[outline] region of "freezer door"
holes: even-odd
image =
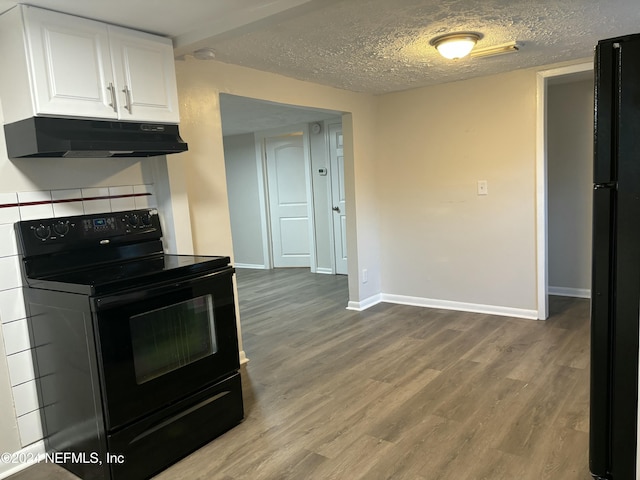
[[[614,46],[615,42],[601,42],[596,50],[595,59],[595,99],[594,122],[594,184],[606,184],[615,180],[615,169],[616,143],[614,139],[616,134],[617,98],[615,85],[618,83],[617,70],[614,65],[617,61],[618,50]]]

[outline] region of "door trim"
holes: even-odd
[[[334,181],[339,173],[335,171],[332,158],[334,154],[331,148],[331,128],[335,126],[339,126],[341,133],[343,127],[341,118],[335,120],[330,120],[325,122],[325,137],[327,153],[327,161],[329,166],[330,178],[327,184],[329,204],[330,208],[334,206]],[[334,218],[334,214],[333,210],[329,210],[330,241],[331,257],[331,266],[333,274],[338,274],[338,261],[336,235]],[[348,275],[348,258],[347,261],[347,272],[343,274]],[[344,180],[344,167],[341,173]],[[346,200],[345,202],[345,218],[346,216]],[[336,167],[338,168],[339,162],[336,162]]]
[[[537,86],[536,133],[536,220],[537,296],[537,316],[539,320],[546,320],[549,314],[548,301],[548,214],[547,165],[547,87],[550,79],[563,76],[593,71],[593,61],[541,71],[537,72],[536,82]]]
[[[308,124],[299,124],[294,126],[283,127],[255,132],[255,144],[258,175],[258,191],[261,215],[261,226],[263,241],[263,252],[266,269],[274,269],[272,242],[271,222],[269,208],[267,171],[266,142],[267,138],[289,135],[295,133],[302,132],[303,142],[303,151],[305,166],[305,177],[307,184],[306,192],[307,198],[308,228],[310,255],[309,259],[311,272],[316,274],[317,266],[315,223],[313,204],[313,188],[311,174],[311,161],[309,131]]]

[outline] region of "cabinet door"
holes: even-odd
[[[107,27],[101,23],[37,8],[25,7],[24,16],[30,58],[32,91],[35,113],[39,115],[55,115],[60,116],[117,118],[110,89],[113,79],[111,69]]]
[[[109,25],[109,35],[114,73],[118,87],[118,99],[119,119],[127,121],[148,121],[164,123],[179,123],[177,90],[172,42],[168,39]]]

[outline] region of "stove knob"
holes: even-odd
[[[127,220],[130,226],[134,227],[138,226],[139,222],[140,221],[138,216],[136,214],[132,214],[127,216]]]
[[[143,225],[147,226],[151,226],[152,224],[151,215],[148,213],[144,213],[141,218],[142,222]]]
[[[69,233],[69,224],[61,221],[54,225],[53,229],[55,233],[62,236],[67,234],[68,233]]]
[[[34,231],[35,235],[38,239],[45,240],[50,236],[51,232],[50,227],[42,224],[41,224],[37,227],[36,227]]]

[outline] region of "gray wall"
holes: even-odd
[[[589,294],[591,276],[592,174],[593,150],[593,81],[580,81],[550,86],[548,92],[548,208],[549,287],[550,293],[558,293],[568,295],[585,296]]]
[[[261,225],[261,216],[258,186],[258,166],[256,155],[254,133],[223,137],[229,206],[234,256],[234,261],[237,266],[248,266],[257,267],[265,265],[263,250],[263,239]]]

